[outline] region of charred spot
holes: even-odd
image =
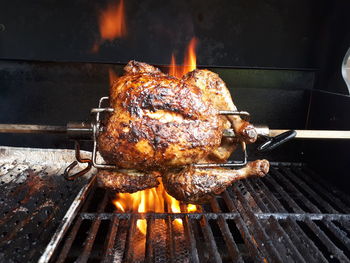
[[[153,138],[153,142],[152,144],[155,150],[156,149],[166,149],[168,147],[168,143],[164,142],[162,142],[162,140],[159,136],[155,136],[154,140]]]
[[[141,110],[138,105],[133,104],[135,103],[131,103],[129,104],[125,107],[127,110],[132,116],[141,117]]]

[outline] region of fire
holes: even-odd
[[[114,82],[118,79],[118,77],[114,70],[110,68],[109,69],[109,78],[110,86],[112,86]]]
[[[125,17],[124,4],[124,0],[120,0],[119,4],[113,3],[109,4],[106,9],[102,10],[99,15],[99,26],[100,40],[96,42],[93,46],[91,50],[93,52],[98,52],[100,46],[105,40],[112,41],[117,38],[126,37],[126,26]]]
[[[181,213],[180,202],[174,198],[169,195],[165,190],[161,181],[159,186],[154,188],[148,189],[131,194],[127,193],[122,193],[116,194],[116,198],[113,203],[119,211],[124,212],[135,212],[144,213],[149,212],[162,213],[164,212]],[[145,236],[147,232],[147,223],[146,219],[138,219],[136,223],[138,230]],[[193,212],[197,211],[197,207],[191,204],[187,206],[187,212]],[[175,219],[174,224],[178,226],[182,226],[182,219]]]
[[[122,37],[126,35],[126,28],[124,10],[124,2],[125,1],[121,0],[120,1],[118,5],[114,3],[109,4],[107,8],[101,12],[99,19],[99,23],[100,35],[102,40],[109,40],[111,41],[119,37]]]
[[[185,74],[195,69],[196,69],[196,53],[195,51],[198,40],[194,36],[189,43],[185,54],[183,66],[177,65],[176,64],[175,56],[173,53],[171,59],[171,63],[169,71],[169,74],[177,77],[180,78]]]

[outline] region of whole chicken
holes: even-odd
[[[105,129],[99,137],[98,144],[101,155],[107,162],[115,164],[119,167],[143,170],[162,169],[196,163],[220,145],[224,126],[223,121],[218,111],[205,97],[200,88],[186,81],[162,73],[157,69],[144,63],[130,62],[126,67],[126,74],[118,79],[110,89],[110,105],[114,110],[105,125]]]
[[[122,168],[135,169],[131,170],[107,171],[102,169],[98,174],[98,182],[100,186],[120,192],[132,192],[156,186],[158,182],[157,178],[162,176],[164,185],[169,194],[182,201],[193,203],[202,203],[208,200],[214,195],[220,193],[234,181],[254,175],[263,176],[268,172],[269,164],[267,160],[258,160],[239,170],[223,169],[211,169],[195,168],[192,164],[201,163],[226,162],[239,143],[243,141],[247,143],[255,142],[257,135],[256,131],[252,125],[238,116],[227,116],[219,115],[219,110],[237,110],[226,86],[216,73],[206,70],[195,70],[185,75],[180,79],[164,74],[158,69],[145,63],[130,61],[125,68],[126,74],[115,82],[111,88],[110,102],[115,111],[106,120],[104,132],[98,138],[100,153],[107,162],[115,164]],[[223,129],[233,128],[237,138],[222,138]]]

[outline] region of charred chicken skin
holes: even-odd
[[[217,109],[204,99],[203,93],[198,87],[179,79],[161,73],[152,67],[148,67],[142,63],[133,62],[126,67],[128,73],[117,80],[111,88],[110,97],[110,105],[114,110],[107,122],[105,129],[99,137],[99,151],[107,162],[116,164],[118,167],[145,170],[179,166],[196,163],[220,145],[224,125]]]
[[[114,107],[114,112],[107,118],[104,130],[98,138],[99,151],[106,162],[115,164],[123,170],[116,171],[100,171],[98,175],[98,182],[100,186],[119,192],[133,192],[158,186],[158,177],[162,176],[164,185],[169,194],[181,201],[189,203],[202,203],[225,190],[227,186],[238,180],[256,175],[263,176],[268,172],[269,164],[267,160],[258,160],[239,170],[223,169],[210,169],[196,168],[191,164],[200,163],[226,162],[232,153],[240,142],[252,143],[256,140],[257,134],[253,126],[238,116],[227,116],[219,115],[219,110],[237,110],[225,84],[218,75],[207,70],[195,70],[186,74],[180,79],[164,74],[158,69],[145,63],[130,61],[125,68],[126,74],[118,79],[111,88],[110,95],[110,107]],[[234,128],[237,139],[222,138],[223,129]]]

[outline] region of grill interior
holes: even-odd
[[[332,187],[306,166],[294,163],[274,163],[269,174],[263,178],[248,179],[235,184],[209,204],[201,206],[199,213],[186,213],[184,205],[180,214],[164,213],[152,213],[142,214],[117,212],[111,202],[109,191],[93,187],[73,223],[60,244],[53,257],[51,262],[200,262],[344,262],[350,259],[350,200],[348,196]],[[143,235],[136,227],[137,219],[147,219],[147,234]],[[176,224],[174,218],[182,218],[183,225]]]

